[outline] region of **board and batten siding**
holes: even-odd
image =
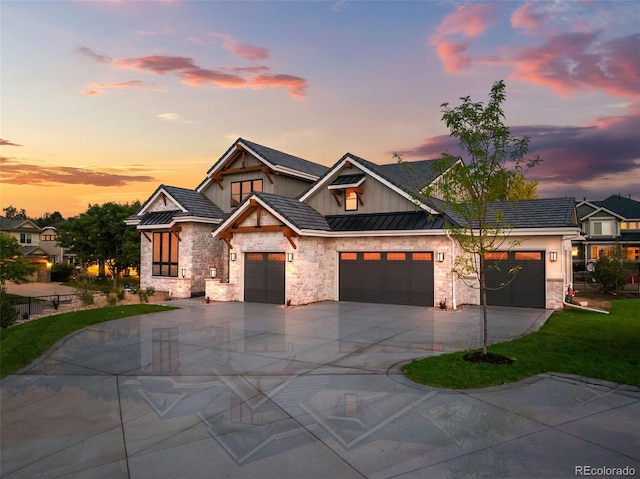
[[[356,174],[360,172],[356,167],[344,168],[332,177],[328,184],[320,188],[310,197],[305,202],[323,215],[362,214],[413,211],[417,211],[418,207],[409,200],[368,174],[365,174],[365,180],[361,185],[364,191],[362,198],[364,204],[358,204],[358,209],[355,211],[346,211],[344,204],[344,191],[340,193],[340,206],[336,201],[328,186],[337,176],[351,174]]]

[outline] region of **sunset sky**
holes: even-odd
[[[401,153],[406,160],[436,158],[444,151],[456,154],[457,146],[442,121],[441,103],[460,104],[460,96],[486,102],[492,83],[503,78],[507,85],[506,122],[515,136],[530,136],[530,156],[539,155],[544,162],[528,173],[528,179],[538,179],[540,197],[569,196],[599,200],[617,192],[640,201],[640,1],[459,2],[441,1],[402,2],[380,1],[219,2],[211,1],[1,1],[0,196],[2,209],[10,204],[33,217],[58,210],[65,218],[83,212],[90,203],[145,201],[160,183],[194,189],[214,163],[239,136],[328,166],[348,152],[378,163],[393,163],[393,152]]]

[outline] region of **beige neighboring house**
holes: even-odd
[[[75,259],[75,254],[68,253],[66,249],[59,245],[57,239],[58,233],[56,227],[52,226],[47,226],[42,229],[40,236],[40,248],[46,252],[49,258],[49,262],[53,265],[64,264],[73,264]]]
[[[0,232],[6,233],[15,237],[21,245],[23,254],[29,261],[37,266],[37,271],[27,278],[29,281],[40,282],[46,282],[50,281],[50,269],[52,264],[49,258],[49,254],[41,247],[41,228],[30,220],[14,219],[9,219],[0,215]]]
[[[418,198],[426,185],[437,184],[438,177],[433,174],[433,160],[410,162],[409,166],[396,163],[379,165],[349,153],[328,168],[239,138],[210,169],[205,180],[194,191],[161,185],[137,213],[126,221],[141,232],[141,284],[180,297],[204,295],[214,301],[240,301],[295,305],[330,300],[434,306],[446,301],[448,309],[463,304],[479,304],[479,293],[472,278],[457,281],[451,271],[456,256],[464,253],[448,234],[447,225],[464,226],[445,203],[437,198]],[[555,198],[496,203],[492,206],[504,216],[512,228],[509,236],[519,242],[515,249],[493,252],[486,260],[496,262],[504,274],[512,268],[522,268],[514,281],[504,288],[487,295],[491,305],[561,309],[567,286],[572,283],[571,240],[579,233],[574,198]],[[495,286],[506,278],[494,273],[486,280]]]

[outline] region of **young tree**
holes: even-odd
[[[5,213],[5,217],[8,219],[17,219],[24,220],[28,219],[26,213],[25,209],[21,209],[19,210],[11,205],[2,209]]]
[[[123,220],[139,211],[140,206],[138,202],[122,205],[111,202],[100,205],[89,205],[87,211],[70,219],[58,227],[58,241],[60,245],[71,250],[83,262],[104,264],[112,275],[114,289],[117,285],[117,278],[122,272],[131,267],[138,267],[140,260],[139,235],[135,229],[126,225]]]
[[[452,136],[458,138],[465,155],[464,163],[451,167],[456,158],[444,152],[435,169],[435,173],[442,175],[437,184],[437,195],[447,203],[447,212],[457,224],[447,226],[448,231],[457,241],[464,254],[457,255],[453,269],[454,276],[464,282],[468,276],[474,277],[479,288],[483,315],[483,354],[487,356],[488,321],[487,300],[487,271],[495,266],[485,259],[486,253],[513,248],[517,242],[509,238],[511,227],[505,220],[499,203],[514,196],[506,193],[523,186],[525,170],[538,164],[539,159],[529,160],[525,158],[528,151],[529,137],[515,138],[511,136],[509,128],[503,124],[505,117],[501,106],[505,99],[505,83],[499,80],[492,87],[488,104],[472,102],[469,96],[461,98],[461,105],[452,109],[447,102],[442,105],[443,118]],[[508,271],[508,279],[498,287],[503,287],[511,281],[517,272],[517,267]],[[436,193],[428,190],[426,194]]]

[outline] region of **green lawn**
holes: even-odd
[[[610,315],[571,309],[554,313],[540,330],[519,339],[490,346],[488,351],[510,357],[516,361],[511,365],[495,365],[465,362],[462,358],[468,351],[442,355],[415,361],[402,368],[407,377],[418,383],[439,387],[459,389],[487,387],[517,381],[540,373],[553,372],[573,374],[627,384],[640,386],[640,299],[621,299],[612,301]]]
[[[49,316],[33,321],[11,327],[0,331],[0,378],[13,373],[24,367],[37,358],[56,342],[75,331],[94,324],[119,319],[126,317],[176,309],[177,308],[153,304],[133,304],[78,311]]]

